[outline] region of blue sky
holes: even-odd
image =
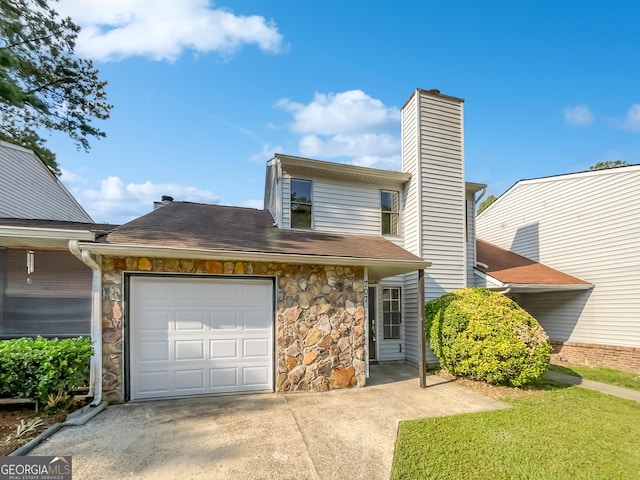
[[[149,211],[163,193],[178,200],[262,207],[265,165],[275,152],[400,170],[399,110],[415,88],[433,89],[465,99],[465,151],[467,180],[489,184],[489,194],[500,195],[517,180],[583,170],[599,161],[620,159],[640,164],[640,3],[629,1],[532,1],[384,2],[332,1],[312,2],[288,0],[211,2],[204,0],[62,0],[56,7],[83,27],[76,52],[95,61],[114,107],[110,120],[100,124],[108,138],[93,141],[90,153],[77,150],[68,138],[54,133],[47,145],[56,152],[64,183],[97,222],[121,223]]]

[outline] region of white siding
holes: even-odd
[[[475,238],[476,234],[475,229],[475,201],[474,194],[470,193],[467,193],[466,206],[466,232],[467,254],[466,258],[467,264],[467,286],[476,286],[477,277],[474,273],[474,269],[476,262],[476,253]]]
[[[418,161],[417,100],[418,97],[416,93],[403,108],[401,120],[402,124],[401,130],[402,140],[402,170],[412,175],[411,180],[405,189],[404,195],[405,211],[403,221],[404,245],[407,250],[418,256],[421,256],[421,248],[419,240],[420,230],[421,232],[420,224],[419,193],[420,173],[418,167]]]
[[[57,178],[32,151],[0,141],[0,218],[12,218],[54,220],[75,222],[94,223],[91,218],[71,195]]]
[[[553,340],[640,347],[640,243],[638,239],[640,231],[640,167],[627,167],[609,170],[583,173],[519,182],[479,216],[477,221],[478,237],[596,285],[593,290],[579,294],[542,294],[530,295],[522,302],[543,325]]]
[[[425,300],[436,298],[446,293],[466,286],[465,195],[462,136],[462,102],[419,92],[420,178],[420,200],[422,233],[422,257],[433,265],[425,271]]]
[[[419,353],[418,335],[420,330],[419,324],[423,316],[420,308],[418,304],[418,272],[412,272],[404,276],[404,287],[403,291],[404,301],[404,309],[403,322],[405,330],[405,344],[406,360],[418,365]]]
[[[298,176],[292,176],[285,173],[283,183],[283,228],[290,228],[290,184],[291,178],[299,178],[312,181],[312,229],[320,231],[364,235],[381,235],[380,194],[381,189],[389,189],[388,187],[329,179]],[[402,237],[388,237],[388,239],[402,246]]]
[[[277,171],[279,167],[278,163],[274,159],[267,164],[265,187],[265,191],[264,208],[270,212],[275,222],[280,225],[282,221],[281,217],[282,203],[278,201],[278,189],[280,188],[281,182],[278,177]]]
[[[446,293],[466,286],[468,278],[466,253],[465,223],[466,213],[463,159],[462,101],[418,90],[405,105],[402,110],[402,153],[403,171],[411,173],[412,177],[405,192],[404,245],[406,249],[432,263],[431,267],[425,270],[425,300],[436,298]],[[423,321],[423,313],[418,306],[418,274],[405,275],[405,303],[406,359],[417,364],[419,356],[418,346],[419,322]],[[429,349],[426,363],[433,364],[438,362]]]

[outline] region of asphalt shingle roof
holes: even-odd
[[[476,238],[477,260],[489,268],[475,267],[480,271],[485,273],[505,284],[533,284],[556,285],[589,285],[589,283],[514,253],[482,240]]]
[[[370,259],[414,262],[423,260],[380,236],[348,235],[276,228],[271,213],[265,210],[184,202],[172,202],[116,228],[101,241],[113,244],[159,247],[265,253]]]

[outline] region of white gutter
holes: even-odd
[[[487,190],[487,185],[485,185],[480,192],[480,194],[476,197],[475,198],[475,205],[477,206],[480,201],[484,196]]]
[[[84,241],[95,241],[95,233],[87,230],[79,230],[35,227],[0,226],[0,236],[24,238],[59,239],[68,240],[69,238],[73,238]]]
[[[505,283],[500,281],[494,277],[478,270],[474,270],[474,274],[495,285],[487,286],[485,288],[505,294],[515,289],[524,293],[528,290],[535,292],[586,290],[594,288],[594,284],[546,284],[524,283]]]
[[[117,244],[77,243],[78,249],[90,251],[95,254],[110,255],[145,256],[172,258],[210,259],[214,257],[218,260],[238,260],[260,262],[281,262],[303,264],[327,263],[338,266],[391,267],[401,265],[410,267],[409,271],[427,268],[431,266],[431,262],[420,260],[392,260],[363,257],[343,257],[327,255],[313,255],[238,251],[197,249]]]
[[[81,250],[77,240],[69,240],[69,250],[92,270],[93,274],[92,288],[91,335],[94,351],[90,367],[90,386],[89,395],[93,395],[93,400],[90,406],[96,406],[100,405],[102,398],[102,360],[101,311],[102,307],[101,288],[101,281],[102,273],[100,265],[92,258],[88,250]]]

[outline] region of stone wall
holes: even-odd
[[[640,374],[640,349],[631,347],[579,343],[573,342],[552,342],[554,349],[552,360],[558,362],[566,362],[581,365],[579,364],[595,367],[609,368],[634,373]]]
[[[364,269],[359,267],[323,266],[249,262],[223,262],[211,260],[129,257],[102,257],[103,278],[102,332],[103,344],[103,382],[104,398],[111,403],[124,402],[123,335],[123,272],[128,271],[275,276],[277,289],[276,340],[276,379],[275,388],[277,392],[310,391],[321,391],[352,386],[365,386],[365,354]]]

